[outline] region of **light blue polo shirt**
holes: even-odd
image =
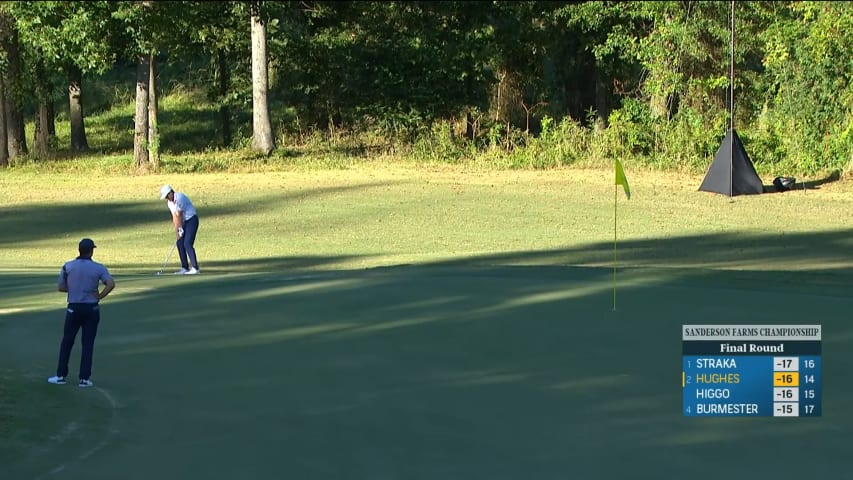
[[[66,262],[61,269],[58,279],[58,287],[64,287],[68,290],[67,297],[67,303],[98,303],[99,284],[112,278],[105,266],[90,259],[78,257],[76,259]]]

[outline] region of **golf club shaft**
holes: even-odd
[[[168,253],[166,259],[165,259],[161,268],[158,273],[162,274],[162,272],[165,268],[165,267],[172,255],[176,247],[176,243],[174,244],[173,244]]]

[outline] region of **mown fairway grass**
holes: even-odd
[[[520,257],[541,257],[549,252],[563,256],[549,259],[548,264],[612,265],[614,191],[610,172],[597,170],[515,171],[474,171],[448,167],[419,168],[383,164],[339,170],[301,170],[252,174],[202,174],[121,176],[50,174],[14,174],[0,176],[0,200],[4,206],[0,224],[3,235],[3,268],[54,268],[72,253],[79,237],[92,236],[105,246],[97,252],[100,259],[119,271],[148,272],[163,261],[171,243],[167,209],[157,195],[160,184],[169,183],[191,196],[201,212],[202,224],[198,249],[207,268],[247,260],[334,257],[335,266],[361,267],[518,252]],[[656,173],[632,172],[634,198],[628,202],[618,190],[618,241],[624,266],[685,266],[772,270],[797,268],[834,270],[849,265],[850,258],[843,255],[844,233],[851,225],[853,196],[848,182],[828,183],[819,189],[735,199],[695,192],[701,177]],[[803,247],[809,234],[838,241],[789,253],[782,264],[769,261],[785,249]]]
[[[597,479],[731,478],[740,479],[846,478],[852,417],[846,407],[853,403],[851,347],[853,187],[845,181],[824,184],[817,189],[733,199],[696,192],[702,177],[627,171],[635,194],[629,202],[618,190],[617,310],[613,311],[614,184],[611,170],[495,171],[456,167],[402,165],[388,162],[330,170],[304,168],[251,174],[95,175],[17,171],[0,174],[0,463],[11,478],[184,478]],[[816,419],[684,419],[681,414],[679,326],[686,323],[819,323],[824,325],[824,417]],[[96,257],[115,273],[119,288],[106,302],[96,352],[93,391],[47,385],[43,380],[54,372],[64,296],[54,291],[55,275],[84,235],[97,240]],[[201,215],[198,247],[203,275],[196,277],[154,277],[173,241],[167,212],[156,191],[166,181],[191,196]],[[71,360],[76,375],[79,344]]]

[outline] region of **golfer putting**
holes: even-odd
[[[160,199],[165,200],[172,216],[172,222],[175,229],[176,242],[181,268],[176,274],[181,275],[185,274],[192,275],[200,273],[194,244],[199,226],[199,221],[197,213],[190,199],[183,192],[175,192],[169,184],[162,186],[160,190]]]

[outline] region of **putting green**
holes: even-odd
[[[61,325],[62,295],[42,293],[54,282],[53,274],[0,274],[0,287],[20,287],[20,310],[14,311],[11,296],[3,294],[0,334],[6,376],[20,380],[10,394],[24,417],[10,419],[11,425],[28,425],[28,439],[6,440],[0,456],[5,478],[115,478],[138,479],[233,478],[614,479],[725,478],[740,479],[842,478],[847,474],[853,388],[847,381],[853,332],[846,315],[853,307],[846,278],[802,272],[780,279],[777,273],[690,269],[635,268],[618,272],[617,309],[613,309],[613,271],[601,268],[484,265],[474,261],[431,265],[307,272],[237,272],[224,263],[196,277],[129,275],[117,278],[119,287],[103,306],[103,318],[95,349],[94,389],[47,385],[43,380],[53,372]],[[823,417],[808,419],[740,418],[685,418],[681,416],[681,325],[688,323],[821,323],[824,329]],[[76,375],[79,343],[72,356],[72,375]]]

